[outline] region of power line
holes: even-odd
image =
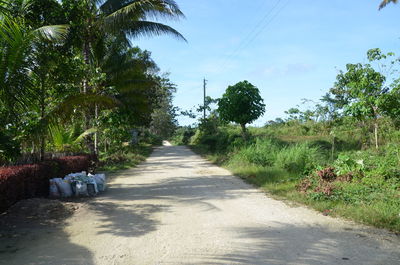
[[[257,32],[255,36],[250,40],[244,48],[248,47],[254,40],[256,40],[259,35],[267,28],[284,9],[285,8],[286,8],[290,1],[291,0],[288,0],[278,11],[268,22],[268,23],[264,25],[265,26],[261,28],[259,32]]]
[[[246,48],[257,39],[257,38],[278,16],[287,6],[289,4],[290,0],[289,0],[283,5],[281,7],[270,19],[271,20],[267,20],[268,18],[279,5],[282,1],[283,0],[278,0],[275,4],[270,10],[253,29],[243,40],[238,47],[223,63],[221,68],[225,67],[229,60],[240,54],[240,52]],[[261,25],[265,22],[266,22],[262,27]]]
[[[243,38],[239,45],[231,54],[228,58],[227,60],[231,59],[242,47],[242,46],[246,44],[246,42],[253,34],[257,32],[257,30],[268,18],[275,9],[281,2],[283,0],[278,0],[268,12],[262,18],[252,30],[247,34],[245,38]]]

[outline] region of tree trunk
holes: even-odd
[[[91,66],[90,55],[90,49],[91,45],[89,40],[86,40],[83,45],[83,55],[85,64],[89,67]],[[87,147],[92,155],[96,155],[95,144],[94,140],[92,136],[93,135],[89,135],[85,137],[85,142]],[[84,129],[87,130],[91,128],[91,121],[92,121],[90,112],[91,111],[86,109],[85,111],[84,109]],[[89,85],[89,81],[87,76],[83,82],[83,94],[87,94],[89,93],[91,89]]]
[[[40,114],[41,122],[43,122],[45,115],[45,83],[44,85],[45,80],[43,79],[41,79],[41,86],[40,105]],[[43,161],[45,157],[45,134],[43,133],[41,133],[40,138],[40,150],[39,157],[40,161]]]
[[[246,124],[240,124],[242,131],[242,135],[244,140],[247,141],[248,137],[247,138],[247,133]]]
[[[96,131],[94,135],[94,151],[97,156],[98,153],[98,129],[97,131],[98,125],[98,106],[96,103],[95,108],[95,119]]]
[[[376,150],[380,149],[379,148],[378,137],[379,124],[378,123],[378,107],[374,106],[376,107],[373,107],[374,113],[374,128],[375,144]]]
[[[378,132],[379,128],[378,121],[379,120],[375,119],[374,124],[374,129],[375,141],[375,145],[377,151],[379,149],[378,136]]]

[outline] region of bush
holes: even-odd
[[[309,147],[308,143],[302,143],[289,146],[284,148],[277,154],[275,164],[276,167],[282,168],[292,173],[297,173],[302,174],[307,173],[318,165],[318,161],[320,161],[321,157],[317,148],[313,147]]]
[[[223,152],[230,151],[238,147],[244,146],[246,143],[243,139],[240,132],[237,128],[229,126],[225,126],[223,127],[219,127],[218,130],[211,134],[208,133],[200,129],[196,131],[196,132],[192,138],[190,144],[193,145],[199,145],[209,152],[216,152],[218,153]]]
[[[82,155],[80,156],[71,156],[54,159],[58,164],[58,176],[62,177],[68,174],[76,172],[84,171],[88,171],[91,161],[90,156]]]
[[[20,143],[18,142],[6,132],[2,130],[0,130],[0,163],[9,162],[9,161],[13,161],[18,157],[19,157],[21,152],[20,147]]]
[[[81,156],[75,156],[58,158],[50,161],[46,161],[38,164],[27,165],[7,167],[0,168],[0,212],[4,211],[10,206],[19,200],[31,198],[48,196],[49,184],[49,178],[62,177],[70,173],[84,171],[88,171],[90,163],[90,156],[83,155]]]
[[[163,138],[160,136],[152,133],[148,131],[145,131],[143,137],[143,139],[141,139],[142,142],[157,146],[161,146],[163,142]]]
[[[177,130],[174,135],[171,139],[172,143],[176,145],[185,145],[189,144],[191,137],[195,134],[195,130],[190,127],[184,127],[177,129]]]
[[[235,154],[235,159],[248,162],[252,164],[263,166],[273,166],[275,162],[279,148],[276,142],[271,139],[257,139],[255,143],[241,149]]]

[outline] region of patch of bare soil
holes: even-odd
[[[10,209],[1,215],[1,220],[13,219],[13,220],[25,222],[31,220],[38,220],[51,222],[59,220],[67,217],[71,215],[75,210],[79,209],[79,205],[77,203],[69,202],[63,202],[58,200],[54,200],[39,198],[30,199],[21,201],[12,206]]]
[[[69,202],[39,198],[35,198],[18,202],[5,212],[0,215],[0,254],[8,254],[15,253],[20,250],[16,245],[21,245],[21,241],[25,241],[35,239],[44,233],[47,234],[52,234],[59,230],[64,223],[65,225],[65,220],[74,214],[74,212],[81,208],[81,203]]]

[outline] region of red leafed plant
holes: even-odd
[[[84,155],[78,156],[64,157],[36,164],[6,167],[0,167],[0,213],[16,202],[20,200],[35,197],[44,197],[48,195],[49,185],[49,179],[57,177],[63,177],[67,174],[76,172],[87,171],[91,163],[90,156]]]
[[[317,171],[317,175],[319,176],[322,181],[331,182],[335,181],[337,177],[337,173],[336,175],[335,170],[333,167],[329,167],[322,170]]]

